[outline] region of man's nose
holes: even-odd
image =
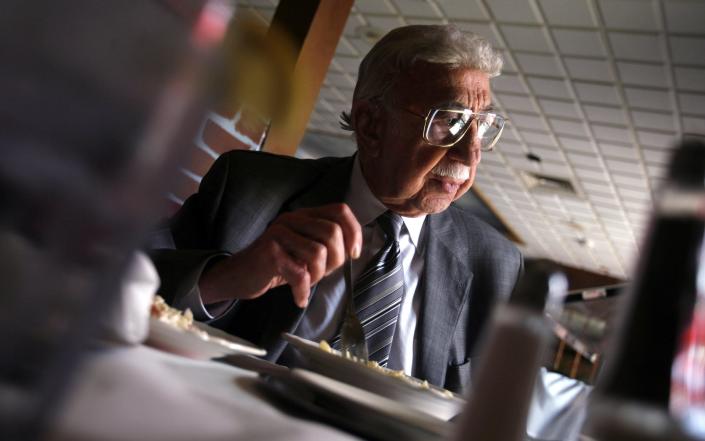
[[[461,139],[454,145],[452,147],[449,152],[450,158],[467,165],[475,165],[480,161],[481,153],[481,142],[477,134],[476,124],[473,123]]]

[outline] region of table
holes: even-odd
[[[167,440],[171,441],[216,440],[302,440],[323,439],[332,441],[357,439],[350,435],[321,424],[288,416],[275,408],[256,389],[257,373],[214,361],[194,360],[141,345],[103,347],[89,354],[56,417],[49,438],[56,441],[107,440]]]

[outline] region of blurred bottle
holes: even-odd
[[[705,144],[692,140],[683,143],[674,153],[666,183],[659,196],[647,239],[641,251],[641,256],[634,281],[626,297],[613,346],[607,355],[604,375],[597,385],[584,430],[586,434],[600,441],[617,440],[672,440],[690,439],[680,419],[668,413],[672,397],[672,369],[691,347],[688,343],[679,354],[678,347],[683,335],[690,335],[689,325],[702,327],[702,317],[697,321],[692,321],[695,300],[699,285],[696,281],[702,278],[703,258],[702,251],[705,229],[703,218],[705,198]],[[689,413],[683,408],[681,370],[676,369],[673,384],[679,387],[673,397],[679,397],[678,413],[683,416]]]
[[[475,441],[522,441],[526,439],[527,420],[534,384],[552,337],[551,328],[544,314],[544,309],[556,309],[562,306],[568,284],[565,276],[546,260],[527,262],[524,274],[507,304],[498,307],[484,344],[485,349],[477,373],[474,377],[471,395],[464,413],[459,417],[456,440],[471,439]]]

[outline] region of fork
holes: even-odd
[[[358,359],[365,361],[369,360],[368,350],[363,329],[355,310],[353,303],[352,263],[352,259],[348,257],[344,266],[344,275],[345,281],[347,302],[341,332],[341,340],[340,346],[341,352],[346,353]]]

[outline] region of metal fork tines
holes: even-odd
[[[345,294],[347,299],[346,308],[341,331],[341,340],[340,349],[345,355],[346,351],[350,356],[366,361],[369,359],[368,350],[363,329],[355,311],[353,300],[352,265],[352,261],[349,257],[344,265],[344,274],[346,290]]]

